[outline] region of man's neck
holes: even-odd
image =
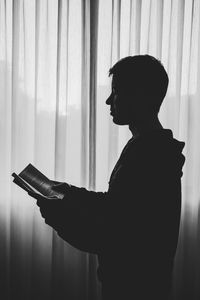
[[[152,132],[150,131],[158,130],[163,128],[158,118],[153,118],[155,119],[148,119],[144,121],[146,122],[137,122],[137,124],[131,124],[130,123],[129,128],[132,133],[133,137],[136,137],[145,133]]]

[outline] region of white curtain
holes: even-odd
[[[42,219],[34,200],[12,183],[11,172],[19,173],[30,161],[51,179],[64,181],[93,190],[104,191],[108,188],[108,181],[111,170],[130,135],[127,126],[119,127],[113,124],[104,101],[110,92],[110,79],[107,71],[117,60],[127,55],[150,54],[161,60],[169,74],[170,82],[167,96],[158,117],[165,128],[171,128],[176,138],[186,142],[184,153],[186,157],[182,180],[182,213],[180,235],[174,274],[174,285],[171,299],[182,300],[197,300],[200,296],[200,211],[199,207],[200,203],[200,104],[199,100],[200,92],[200,0],[28,0],[0,0],[0,264],[0,282],[2,299],[42,299],[101,300],[100,286],[96,277],[97,260],[95,256],[81,252],[62,241]]]

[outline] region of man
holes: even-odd
[[[65,192],[65,198],[61,201],[44,201],[42,197],[37,197],[33,194],[29,194],[38,199],[37,203],[46,222],[55,229],[62,238],[78,249],[97,254],[99,260],[98,277],[102,284],[103,300],[127,299],[144,300],[148,299],[161,300],[166,300],[170,291],[174,259],[176,251],[178,238],[181,206],[181,184],[182,168],[185,159],[182,153],[184,142],[180,142],[173,138],[172,131],[168,129],[164,129],[158,119],[158,113],[168,87],[168,76],[162,64],[153,57],[146,55],[127,57],[117,62],[110,70],[112,77],[112,92],[106,103],[110,108],[114,123],[118,125],[128,125],[133,135],[126,145],[111,175],[107,193],[95,192],[62,183],[55,185],[55,190],[61,190]]]

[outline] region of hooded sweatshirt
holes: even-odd
[[[117,299],[117,295],[122,298],[126,290],[128,296],[132,291],[132,297],[140,291],[141,295],[148,298],[153,295],[156,300],[156,290],[159,298],[161,291],[169,291],[178,239],[181,209],[181,185],[182,169],[185,159],[182,151],[185,143],[174,139],[171,129],[159,129],[130,139],[126,145],[110,177],[108,191],[104,193],[89,191],[83,188],[71,186],[70,191],[66,196],[66,204],[69,208],[64,210],[66,215],[65,229],[58,230],[58,234],[73,246],[84,251],[94,253],[98,255],[99,266],[97,272],[99,280],[103,283],[104,299]],[[149,291],[150,295],[146,295],[145,289]],[[112,294],[115,289],[116,295]]]
[[[182,151],[185,143],[177,140],[173,138],[172,130],[166,129],[161,129],[144,134],[136,138],[130,139],[123,151],[111,175],[108,192],[110,204],[110,210],[107,216],[107,224],[106,241],[102,250],[98,255],[99,261],[98,275],[104,286],[105,292],[109,300],[111,290],[112,297],[117,285],[121,287],[116,293],[115,298],[122,296],[125,297],[125,292],[133,297],[140,292],[142,300],[153,297],[156,299],[165,299],[169,292],[171,283],[174,261],[178,240],[181,210],[181,185],[182,169],[185,159]]]

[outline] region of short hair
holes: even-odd
[[[117,62],[109,71],[109,76],[111,75],[115,76],[120,87],[127,89],[130,94],[136,91],[142,94],[148,102],[144,104],[147,104],[149,109],[158,114],[161,105],[166,94],[168,86],[169,80],[167,73],[164,67],[161,62],[154,57],[149,55],[137,55],[135,56],[129,56],[122,59]]]

